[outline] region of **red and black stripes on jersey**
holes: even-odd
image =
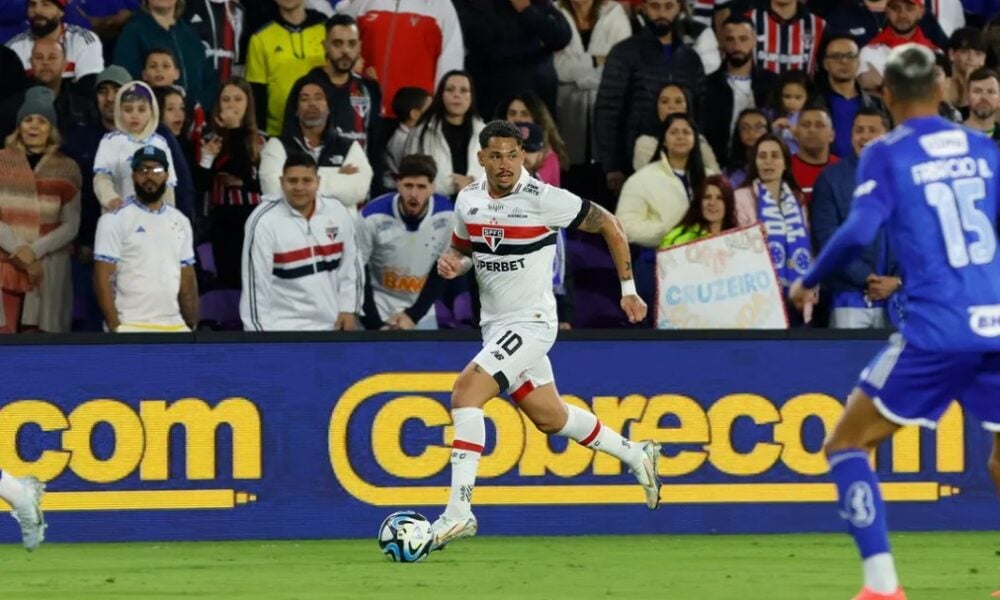
[[[757,37],[756,54],[756,64],[764,69],[778,74],[797,69],[812,74],[815,70],[818,49],[825,27],[825,20],[809,12],[804,5],[800,5],[797,13],[788,21],[783,20],[767,8],[757,8],[748,12],[746,16],[753,22]]]
[[[343,251],[343,243],[338,242],[329,244],[313,246],[275,254],[273,256],[273,276],[283,279],[294,279],[318,273],[333,271],[337,269],[340,263]]]

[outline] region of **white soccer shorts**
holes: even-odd
[[[484,347],[472,360],[497,380],[501,393],[508,392],[513,401],[518,402],[536,388],[554,381],[553,371],[547,355],[557,336],[557,328],[553,325],[543,322],[524,322],[520,323],[488,326],[483,333]]]

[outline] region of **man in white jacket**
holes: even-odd
[[[334,198],[342,203],[352,216],[357,214],[357,206],[366,200],[373,175],[373,170],[361,145],[338,134],[331,124],[329,102],[326,91],[318,83],[307,83],[301,87],[296,97],[289,100],[296,103],[296,111],[286,120],[281,137],[270,138],[262,152],[259,172],[262,192],[264,196],[279,196],[283,191],[281,180],[286,159],[293,153],[300,152],[310,155],[318,166],[319,180],[319,194]]]
[[[247,220],[242,261],[243,290],[240,302],[240,314],[245,329],[252,331],[321,331],[354,329],[362,298],[363,278],[355,234],[355,219],[342,204],[319,193],[321,178],[316,163],[307,153],[294,152],[284,161],[281,179],[282,197],[260,204]]]

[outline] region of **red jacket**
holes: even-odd
[[[437,83],[447,71],[463,68],[464,50],[461,30],[454,6],[451,1],[431,0],[353,0],[340,10],[357,18],[360,32],[365,69],[373,68],[382,92],[382,110],[386,117],[394,117],[391,106],[396,92],[401,87],[420,87],[433,94]]]

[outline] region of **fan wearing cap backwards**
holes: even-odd
[[[194,267],[193,235],[190,221],[179,211],[164,202],[170,164],[167,153],[162,148],[147,145],[135,152],[129,162],[135,196],[128,198],[122,207],[101,217],[98,223],[95,247],[94,283],[96,295],[109,331],[120,333],[155,332],[182,332],[194,328],[198,320],[198,293]]]
[[[876,92],[882,87],[882,76],[891,49],[907,43],[914,43],[926,47],[935,52],[941,52],[931,39],[927,37],[919,26],[925,12],[924,0],[889,0],[885,11],[887,24],[860,52],[859,84],[865,92]]]
[[[571,271],[567,267],[567,243],[565,230],[559,230],[556,242],[556,251],[553,266],[553,291],[555,295],[557,308],[557,316],[560,329],[570,329],[575,311],[572,294],[573,282]],[[542,181],[551,185],[558,185],[558,181],[554,182],[545,180],[539,171],[549,150],[545,147],[543,130],[538,124],[530,122],[516,122],[513,124],[520,129],[522,137],[525,156],[524,167],[532,177],[537,177]]]
[[[156,132],[160,119],[158,104],[150,88],[144,82],[134,81],[123,86],[117,93],[115,101],[115,129],[103,137],[94,160],[94,191],[104,212],[115,210],[123,205],[123,200],[135,194],[131,170],[131,159],[137,150],[150,145],[157,147],[169,156],[170,148],[165,138]],[[177,184],[176,170],[168,165],[167,187],[163,200],[170,206],[175,206],[174,189]]]

